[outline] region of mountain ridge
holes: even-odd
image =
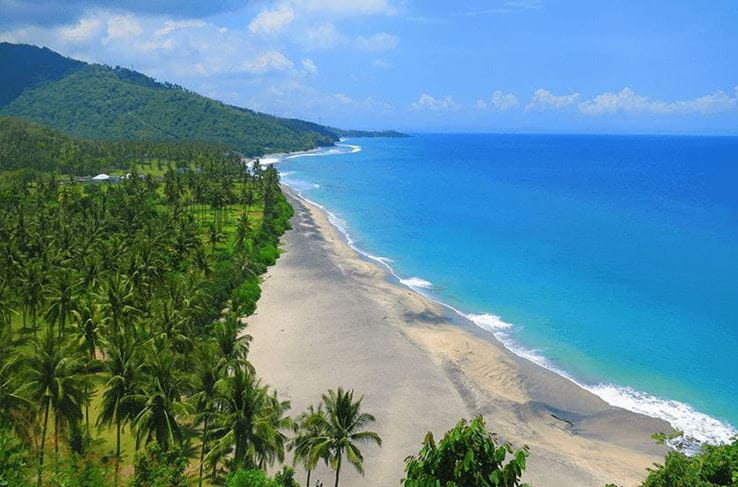
[[[231,147],[248,156],[257,156],[269,152],[299,151],[332,144],[346,136],[404,136],[395,131],[375,132],[343,130],[297,119],[282,118],[227,104],[198,94],[173,83],[158,81],[144,74],[125,68],[86,63],[65,57],[47,48],[16,44],[0,43],[0,62],[16,75],[0,80],[0,114],[24,118],[72,136],[92,139],[133,140],[183,140],[216,143]]]

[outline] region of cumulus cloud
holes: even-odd
[[[206,22],[199,20],[185,20],[179,21],[167,20],[160,29],[157,29],[154,33],[155,36],[164,36],[169,34],[177,30],[184,29],[188,29],[204,27],[208,25]]]
[[[270,71],[279,71],[291,68],[293,64],[285,55],[278,51],[269,51],[251,60],[242,63],[241,67],[244,71],[258,74]]]
[[[477,107],[481,109],[493,109],[499,111],[503,111],[508,110],[514,107],[518,104],[518,99],[513,93],[505,93],[499,90],[495,90],[492,94],[489,100],[477,100]]]
[[[443,98],[436,98],[424,92],[416,101],[412,103],[411,108],[417,111],[438,111],[455,110],[461,107],[455,102],[451,96],[447,96]]]
[[[306,48],[314,50],[319,49],[328,49],[336,47],[344,41],[344,37],[332,23],[323,23],[310,28],[304,32],[303,41]]]
[[[106,42],[116,39],[122,39],[140,36],[143,32],[143,28],[140,22],[132,15],[117,15],[109,17],[107,24],[107,35],[105,39]]]
[[[86,42],[95,37],[101,30],[103,23],[101,19],[97,18],[82,18],[79,21],[72,25],[62,27],[58,29],[58,35],[62,40],[70,42]],[[28,32],[27,28],[24,32]]]
[[[565,95],[555,95],[551,92],[545,89],[539,89],[535,91],[532,99],[526,107],[526,110],[540,111],[565,108],[576,104],[581,94],[576,93]]]
[[[281,31],[287,26],[295,20],[295,12],[289,5],[283,5],[273,10],[263,10],[251,21],[248,27],[252,33],[261,34],[275,34]]]
[[[738,103],[738,86],[733,97],[720,90],[710,94],[687,100],[668,101],[652,100],[636,93],[631,89],[627,87],[618,92],[606,92],[598,95],[591,99],[581,103],[578,109],[585,115],[603,115],[621,113],[644,113],[664,115],[709,114],[721,113],[735,109]]]
[[[313,60],[307,58],[302,60],[302,65],[305,73],[309,75],[314,75],[318,73],[318,69],[316,65]]]
[[[383,32],[367,36],[358,36],[355,43],[358,48],[371,51],[384,50],[389,50],[395,48],[399,42],[399,38],[395,35]]]

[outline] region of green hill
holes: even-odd
[[[0,116],[0,171],[31,170],[77,175],[92,175],[102,172],[109,172],[116,169],[127,170],[133,165],[145,169],[155,161],[166,164],[190,163],[194,160],[213,159],[223,158],[228,152],[227,148],[218,144],[183,141],[107,140],[91,140],[68,136],[59,132],[20,118]]]
[[[0,101],[0,114],[25,118],[74,136],[97,139],[158,140],[180,140],[214,142],[236,149],[246,155],[258,155],[269,152],[306,150],[321,145],[330,145],[349,132],[303,121],[276,117],[229,105],[202,96],[170,83],[163,83],[131,70],[83,63],[65,58],[47,49],[0,43],[0,57],[7,72],[22,71],[22,76],[0,77],[0,90],[6,97]],[[370,136],[374,133],[351,131],[352,136]],[[24,65],[23,57],[35,60]]]
[[[0,79],[0,107],[5,106],[20,95],[25,90],[49,82],[58,80],[70,73],[85,66],[85,63],[65,57],[47,48],[39,48],[34,46],[18,44],[13,44],[2,42],[0,46],[0,65],[4,71]]]

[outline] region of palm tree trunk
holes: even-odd
[[[54,468],[56,473],[58,473],[58,434],[59,424],[58,411],[55,411],[54,426]]]
[[[206,439],[208,431],[208,420],[207,415],[204,420],[204,425],[201,443],[200,461],[199,472],[199,487],[202,487],[203,476],[204,458],[206,446]]]
[[[334,487],[338,487],[339,483],[339,477],[340,473],[342,456],[339,453],[337,467],[335,477],[335,482]]]
[[[306,483],[306,487],[308,487],[310,486],[311,470],[312,469],[307,469],[307,476]]]
[[[121,423],[120,418],[116,418],[116,450],[115,473],[115,485],[118,486],[119,476],[120,457],[121,451],[120,439],[121,433]]]
[[[42,476],[44,459],[45,443],[48,421],[49,410],[49,406],[48,401],[45,407],[44,417],[44,421],[42,431],[41,445],[39,455],[38,473],[37,482],[38,487],[42,486]]]

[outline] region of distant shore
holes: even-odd
[[[490,429],[518,447],[527,444],[532,451],[525,480],[539,486],[600,486],[608,482],[634,486],[646,476],[646,468],[662,460],[666,449],[650,439],[653,433],[671,431],[666,422],[616,408],[572,382],[508,351],[489,333],[408,288],[393,283],[387,270],[357,253],[330,222],[325,211],[286,190],[296,211],[292,230],[284,237],[284,254],[267,275],[256,314],[250,318],[247,331],[255,337],[250,358],[265,380],[277,389],[282,397],[292,401],[293,415],[318,402],[320,391],[342,385],[365,395],[365,408],[377,417],[376,429],[384,439],[383,448],[370,447],[365,452],[366,478],[346,469],[345,485],[400,485],[405,456],[416,453],[427,430],[439,436],[461,418],[484,414]],[[320,467],[315,478],[329,480],[329,473]]]

